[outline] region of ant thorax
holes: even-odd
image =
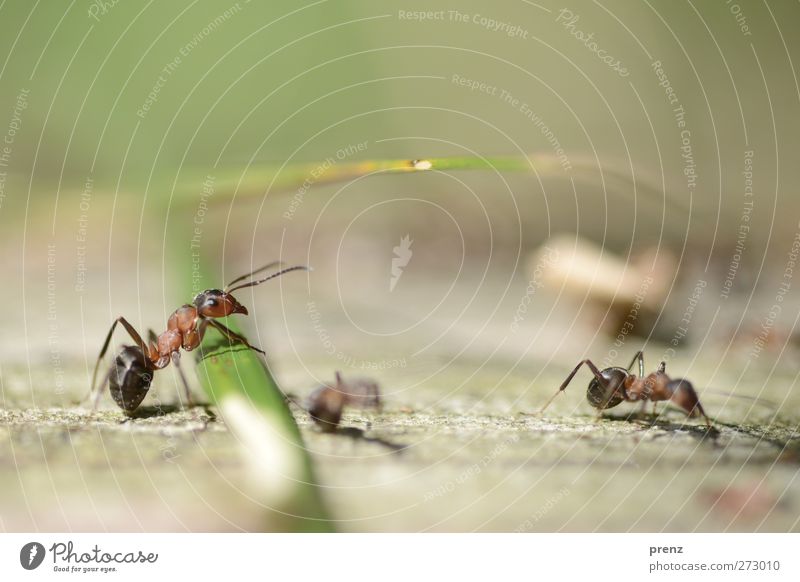
[[[638,401],[642,400],[651,401],[669,400],[671,396],[671,391],[667,388],[670,381],[668,376],[662,372],[654,372],[645,377],[639,377],[631,374],[625,381],[625,387],[626,399],[630,401]]]
[[[180,335],[178,346],[187,351],[191,351],[199,345],[201,338],[198,329],[198,310],[193,305],[185,304],[174,312],[170,317],[167,324],[167,331],[162,336],[175,332]],[[174,337],[170,343],[178,341]]]
[[[182,333],[186,333],[196,328],[198,315],[198,311],[195,306],[186,304],[174,311],[168,320],[167,325],[167,329],[171,330],[175,329],[180,331]]]

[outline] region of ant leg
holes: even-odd
[[[180,365],[180,352],[172,352],[172,361],[176,368],[180,377],[184,390],[185,394],[187,407],[193,407],[194,404],[189,385],[183,370]]]
[[[637,416],[643,420],[648,418],[647,410],[647,406],[648,400],[642,400],[640,408],[637,414]],[[655,419],[657,418],[656,409],[656,402],[652,401],[653,406],[651,415],[652,423],[655,423]]]
[[[561,392],[563,392],[574,377],[582,365],[587,365],[602,386],[607,390],[606,380],[603,377],[598,369],[588,358],[578,363],[571,373],[567,377],[557,391],[538,412],[543,413],[545,410]]]
[[[158,336],[152,329],[148,329],[148,345],[150,357],[151,359],[155,359],[156,362],[161,359],[158,349]],[[161,368],[156,367],[160,369],[166,366],[166,362]]]
[[[99,366],[108,349],[114,332],[118,323],[121,323],[132,339],[142,351],[145,357],[149,357],[150,353],[148,347],[133,326],[123,317],[118,317],[112,324],[97,359],[92,378],[91,391],[90,393],[94,393]]]
[[[93,386],[91,393],[90,391],[89,399],[92,403],[92,410],[95,411],[98,409],[100,400],[103,390],[108,383],[110,379],[111,375],[114,371],[113,367],[107,373],[101,384],[95,389]]]
[[[152,352],[153,345],[157,346],[158,338],[157,334],[155,333],[153,329],[149,328],[151,329],[148,329],[148,343],[151,350]]]
[[[380,394],[376,386],[374,390],[370,390],[370,396],[372,404],[375,409],[378,413],[382,413],[383,409],[383,402]]]
[[[210,320],[202,318],[197,326],[197,332],[199,340],[198,345],[202,344],[207,327]]]
[[[215,328],[233,343],[240,343],[253,350],[263,355],[267,355],[263,350],[251,345],[245,337],[231,330],[216,320],[208,319],[208,324]]]
[[[233,285],[241,281],[249,278],[257,274],[266,270],[283,264],[283,261],[273,261],[251,272],[236,278],[227,284],[225,288],[226,290]]]
[[[634,356],[631,362],[627,368],[629,372],[638,358],[639,366],[639,377],[645,377],[644,368],[643,351],[639,350]]]

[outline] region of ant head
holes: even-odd
[[[597,378],[593,378],[588,387],[587,392],[587,399],[592,406],[599,409],[613,408],[625,400],[625,391],[624,384],[629,375],[628,371],[622,368],[614,367],[601,370],[600,374],[605,381],[606,386],[602,386]]]
[[[206,290],[196,296],[193,303],[201,317],[212,318],[218,318],[225,317],[232,314],[239,314],[248,315],[248,310],[237,301],[230,293],[217,289]]]

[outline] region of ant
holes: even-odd
[[[702,415],[708,427],[712,425],[700,402],[696,391],[691,383],[684,379],[671,379],[665,372],[666,362],[662,361],[657,371],[645,376],[643,351],[639,350],[626,370],[620,367],[611,367],[600,370],[588,359],[582,360],[566,378],[554,396],[541,408],[540,412],[544,411],[561,392],[565,390],[582,365],[588,365],[594,376],[587,389],[587,399],[591,405],[601,411],[616,406],[624,401],[633,402],[642,401],[643,405],[648,401],[652,402],[655,415],[656,402],[669,400],[685,410],[688,416]],[[629,372],[637,360],[639,365],[639,377]]]
[[[118,317],[111,326],[99,355],[94,369],[90,398],[94,395],[94,409],[98,406],[103,387],[108,383],[111,396],[119,407],[129,416],[133,414],[148,392],[155,372],[173,362],[178,370],[186,394],[187,402],[191,407],[192,399],[188,383],[180,365],[180,350],[191,351],[199,346],[209,325],[215,328],[232,343],[239,343],[261,354],[266,354],[263,350],[251,345],[245,337],[231,330],[216,319],[235,314],[248,315],[248,310],[233,297],[232,292],[245,288],[256,286],[289,272],[297,270],[311,270],[304,266],[288,267],[263,278],[233,285],[283,263],[276,261],[263,266],[230,282],[223,290],[208,289],[195,296],[192,304],[186,304],[174,311],[168,320],[167,329],[158,336],[150,329],[147,343],[124,317]],[[117,324],[121,324],[133,340],[135,346],[123,346],[100,386],[96,385],[99,366],[108,349]]]
[[[335,386],[323,385],[314,390],[308,397],[305,409],[323,432],[335,432],[338,428],[344,407],[350,405],[381,410],[381,402],[379,385],[374,380],[359,377],[346,382],[338,370],[335,375]]]

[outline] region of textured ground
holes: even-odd
[[[621,407],[617,416],[597,421],[577,390],[559,398],[545,416],[533,414],[545,387],[557,385],[563,374],[540,376],[533,389],[524,375],[512,372],[489,398],[482,378],[472,379],[453,398],[441,399],[438,387],[416,386],[413,402],[408,391],[388,398],[383,414],[349,413],[340,435],[319,434],[301,411],[296,415],[339,528],[346,531],[440,530],[637,531],[797,531],[800,512],[800,439],[788,422],[773,420],[773,410],[709,395],[706,406],[719,418],[712,430],[672,409],[659,417],[626,418]],[[1,523],[5,530],[247,530],[263,528],[263,512],[240,488],[244,464],[232,435],[207,407],[183,411],[168,405],[147,406],[140,417],[129,421],[108,405],[98,412],[45,402],[34,408],[14,391],[14,370],[4,370],[5,406],[0,411]],[[484,378],[507,373],[507,369],[490,365],[480,368]],[[747,412],[753,421],[738,425],[729,418]],[[455,379],[469,370],[455,365],[447,372]],[[66,393],[63,402],[70,406],[72,395]]]

